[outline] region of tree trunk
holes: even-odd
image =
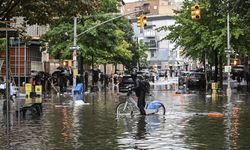
[[[213,51],[216,53],[214,53],[215,55],[215,67],[214,78],[214,82],[217,82],[218,70],[218,50]]]
[[[220,71],[219,69],[220,73],[219,71],[220,79],[219,86],[222,91],[223,89],[223,68],[222,67],[223,65],[222,62],[223,64],[222,60],[222,56],[220,53],[219,60],[219,65]]]
[[[79,67],[78,68],[80,76],[80,81],[82,84],[84,80],[83,79],[83,56],[80,56]]]
[[[94,81],[93,79],[94,75],[93,77],[94,73],[94,57],[92,53],[92,89],[94,86]]]
[[[117,71],[117,63],[115,63],[115,74]]]
[[[106,88],[107,84],[106,79],[107,78],[106,71],[106,62],[104,65],[104,85],[105,89],[104,87],[106,93]]]

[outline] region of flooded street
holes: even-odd
[[[129,116],[120,118],[116,118],[115,108],[119,101],[124,100],[124,96],[115,92],[108,92],[90,93],[85,96],[87,104],[77,106],[73,105],[70,95],[62,96],[54,96],[43,100],[43,114],[40,116],[33,116],[28,113],[25,119],[18,117],[12,117],[9,132],[6,132],[6,127],[1,109],[0,149],[28,150],[47,149],[69,150],[74,149],[84,149],[88,150],[97,149],[103,150],[132,149],[174,149],[178,150],[191,149],[209,149],[213,150],[218,149],[250,149],[250,141],[249,137],[250,133],[250,96],[244,93],[233,93],[229,99],[225,96],[211,97],[207,97],[203,94],[187,94],[179,95],[173,94],[173,91],[166,91],[154,90],[154,98],[163,102],[166,108],[166,115]],[[207,116],[213,112],[218,112],[224,114],[224,117]],[[1,99],[1,107],[3,101]]]

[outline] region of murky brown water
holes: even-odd
[[[250,101],[249,95],[233,93],[230,99],[224,96],[207,98],[202,94],[175,95],[170,91],[154,91],[154,97],[165,104],[167,111],[165,116],[160,116],[156,115],[116,118],[115,108],[121,98],[120,94],[108,92],[107,94],[102,93],[86,95],[86,102],[90,104],[79,106],[74,106],[70,104],[71,98],[67,96],[58,98],[56,96],[49,99],[44,99],[43,109],[44,111],[42,116],[38,117],[27,114],[26,119],[13,117],[11,120],[11,125],[8,134],[6,134],[6,127],[4,124],[4,119],[1,111],[0,117],[1,121],[0,138],[0,149],[12,149],[19,150],[56,149],[60,150],[83,149],[89,150],[98,149],[102,150],[131,149],[174,149],[178,150],[191,149],[209,149],[213,150],[220,149],[250,149]],[[226,116],[220,118],[208,117],[208,112],[220,112]]]

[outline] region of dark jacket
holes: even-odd
[[[139,97],[141,93],[140,84],[140,80],[137,78],[135,78],[134,81],[134,86],[133,90],[134,90],[137,97]]]

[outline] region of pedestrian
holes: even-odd
[[[246,77],[247,83],[247,89],[250,90],[250,69],[247,73]]]
[[[168,77],[167,70],[165,72],[165,79],[166,81]]]
[[[110,82],[109,77],[106,73],[105,75],[104,80],[105,87],[108,87],[109,85],[109,80]]]
[[[93,80],[94,85],[97,85],[99,78],[99,74],[98,70],[93,70],[93,76],[92,74]]]
[[[2,79],[0,82],[0,94],[4,97],[2,98],[6,98],[6,81],[5,83]]]
[[[89,72],[85,71],[84,80],[85,80],[84,84],[85,82],[85,91],[89,90],[88,89],[88,73]]]
[[[65,77],[64,70],[61,70],[59,76],[59,82],[60,92],[62,95],[65,91]]]
[[[117,72],[115,72],[114,77],[114,85],[117,86],[118,84],[118,76]]]
[[[133,90],[134,90],[138,100],[137,101],[137,105],[140,111],[141,116],[142,115],[146,115],[145,108],[144,110],[146,103],[145,101],[146,91],[142,90],[142,88],[140,88],[140,82],[141,82],[139,78],[136,74],[133,74],[131,75],[134,82],[134,86]]]

